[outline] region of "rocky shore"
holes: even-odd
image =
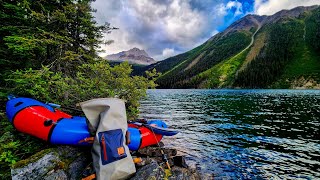
[[[89,148],[83,148],[67,146],[59,146],[52,148],[43,150],[24,160],[17,162],[11,170],[11,175],[13,180],[35,179],[66,180],[80,179],[92,174],[93,173],[91,154]],[[165,165],[162,160],[160,150],[158,147],[148,147],[132,153],[133,157],[140,157],[142,161],[140,163],[136,163],[137,172],[129,179],[135,180],[146,179],[152,180],[156,179],[183,180],[189,180],[212,179],[209,177],[201,176],[197,170],[191,168],[186,164],[184,156],[177,156],[177,150],[173,149],[163,148],[168,157],[171,168],[171,171],[167,170]]]

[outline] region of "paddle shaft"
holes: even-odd
[[[149,129],[152,131],[152,132],[159,148],[160,148],[160,153],[161,151],[163,162],[164,160],[169,170],[171,170],[171,168],[166,155],[165,154],[162,148],[159,143],[159,141],[158,141],[154,132],[152,128]]]

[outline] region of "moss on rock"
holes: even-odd
[[[35,162],[41,158],[45,155],[51,152],[54,153],[55,153],[56,156],[58,156],[57,152],[54,149],[50,148],[51,149],[46,149],[39,152],[33,155],[27,159],[26,159],[19,161],[12,166],[13,169],[20,168],[25,166],[31,163]]]

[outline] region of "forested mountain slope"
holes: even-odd
[[[281,11],[271,16],[266,16],[248,15],[234,23],[223,32],[216,35],[200,46],[192,50],[149,66],[145,69],[150,69],[155,68],[163,74],[157,81],[161,88],[222,88],[229,87],[252,88],[294,88],[304,86],[307,82],[311,86],[318,84],[320,77],[320,10],[319,6],[313,6],[309,7],[298,7],[294,9]]]

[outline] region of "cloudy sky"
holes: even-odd
[[[136,47],[145,50],[149,55],[157,60],[162,60],[166,58],[189,50],[201,44],[217,33],[222,31],[233,22],[248,14],[269,15],[273,14],[282,9],[290,9],[299,6],[307,6],[320,4],[320,0],[96,0],[92,6],[98,11],[94,14],[98,23],[103,24],[108,21],[112,26],[120,28],[105,36],[105,40],[111,39],[115,41],[110,45],[103,45],[102,47],[105,52],[101,54],[102,56],[115,53]]]

